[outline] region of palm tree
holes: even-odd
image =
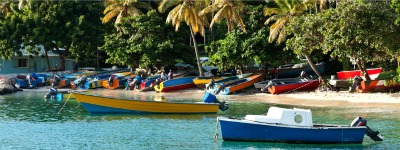
[[[103,12],[105,15],[102,21],[103,24],[108,22],[113,18],[117,16],[115,23],[115,25],[121,22],[124,17],[131,16],[138,16],[143,14],[143,12],[138,8],[143,8],[149,10],[153,9],[152,8],[148,3],[142,2],[138,2],[138,0],[106,0],[105,3],[106,8]],[[119,30],[118,26],[117,29]]]
[[[283,30],[283,27],[290,23],[291,18],[293,17],[302,15],[308,8],[308,6],[314,4],[310,1],[304,0],[274,0],[276,4],[277,4],[279,8],[273,8],[265,7],[264,10],[264,15],[266,16],[270,16],[266,21],[265,23],[266,25],[274,21],[275,21],[270,27],[270,35],[268,40],[271,43],[277,39],[277,43],[281,43],[286,40],[286,36],[287,36]]]
[[[160,3],[158,8],[159,12],[163,13],[169,8],[174,7],[169,13],[166,20],[166,23],[170,23],[174,26],[176,31],[178,31],[181,22],[184,21],[189,27],[194,46],[195,50],[196,57],[199,70],[200,76],[203,76],[202,64],[200,62],[198,51],[197,43],[195,39],[195,34],[200,33],[203,37],[205,33],[204,30],[204,25],[208,23],[205,21],[205,17],[202,17],[198,15],[199,10],[205,5],[204,1],[192,0],[164,0]]]
[[[228,32],[231,32],[233,29],[233,24],[236,23],[245,33],[246,31],[245,26],[242,19],[240,15],[240,10],[242,10],[244,4],[243,4],[241,0],[234,0],[236,1],[228,0],[215,0],[212,4],[202,10],[202,11],[198,14],[203,16],[203,15],[211,13],[217,12],[213,17],[211,22],[210,27],[213,27],[214,23],[219,23],[221,20],[226,19],[226,21],[228,28]]]

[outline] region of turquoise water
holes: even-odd
[[[215,115],[90,115],[76,100],[62,101],[43,101],[44,92],[20,92],[9,95],[0,96],[0,149],[203,149],[207,150],[214,149],[246,149],[250,150],[257,149],[359,149],[400,149],[400,131],[398,110],[375,108],[354,108],[350,107],[338,108],[298,107],[312,110],[314,123],[337,124],[349,124],[357,115],[368,119],[368,125],[373,129],[380,130],[385,137],[384,142],[374,142],[366,136],[363,144],[339,145],[292,144],[252,142],[224,142],[219,135],[218,141],[214,142],[217,116],[226,116],[242,117],[248,114],[265,114],[271,105],[266,103],[244,102],[231,102],[229,111],[219,112]],[[279,105],[280,107],[293,108],[293,106]],[[64,109],[60,110],[65,103]]]

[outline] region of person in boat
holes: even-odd
[[[352,93],[358,88],[359,90],[361,86],[361,81],[363,81],[363,80],[360,76],[356,75],[353,79],[353,83],[351,87],[350,88],[349,92]]]
[[[113,74],[109,77],[108,82],[107,86],[108,85],[109,86],[113,86],[113,82],[116,76]]]
[[[49,93],[48,93],[43,97],[46,99],[50,99],[50,98],[54,99],[54,97],[58,94],[58,90],[55,88],[53,87],[49,89]]]
[[[56,72],[53,76],[53,82],[51,86],[53,88],[56,86],[58,86],[60,81],[61,81],[61,78],[60,77]]]
[[[135,76],[135,77],[128,85],[129,89],[132,90],[136,88],[138,90],[140,89],[140,85],[143,79],[143,75],[144,74],[140,75]]]
[[[173,78],[173,73],[171,69],[170,68],[167,78],[168,76],[168,80],[174,79]]]
[[[168,78],[165,72],[163,71],[161,71],[161,77],[160,78],[164,81],[168,80]]]

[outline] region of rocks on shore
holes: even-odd
[[[23,91],[20,89],[15,87],[14,83],[13,85],[14,81],[13,83],[12,79],[0,79],[0,95],[2,95],[12,93],[19,91]]]

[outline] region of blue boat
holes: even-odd
[[[379,134],[381,132],[371,130],[366,124],[367,121],[364,118],[358,117],[349,125],[337,125],[313,124],[312,121],[311,111],[303,109],[289,109],[274,107],[270,107],[267,115],[246,115],[245,119],[240,120],[231,118],[221,117],[218,118],[221,128],[222,138],[226,141],[257,141],[274,142],[297,143],[314,143],[318,144],[329,143],[333,144],[338,143],[362,143],[364,138],[364,133],[371,137],[375,141],[382,141],[384,137]]]

